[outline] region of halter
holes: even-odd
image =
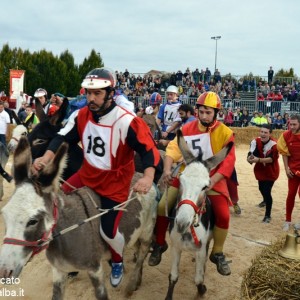
[[[11,238],[6,238],[4,239],[3,244],[8,244],[22,246],[30,248],[32,248],[32,253],[30,258],[39,253],[43,250],[48,248],[49,246],[49,240],[56,226],[58,218],[58,203],[57,198],[53,198],[53,216],[54,222],[49,231],[48,232],[44,232],[42,236],[39,240],[34,241],[30,241]]]
[[[206,211],[206,201],[205,201],[207,197],[204,197],[200,206],[199,208],[193,201],[188,199],[184,199],[179,202],[177,206],[177,209],[179,209],[181,205],[186,204],[192,206],[192,209],[193,207],[195,213],[194,217],[194,221],[190,227],[191,233],[194,240],[195,245],[199,247],[200,248],[202,244],[201,245],[201,240],[199,240],[196,234],[194,227],[198,227],[199,225],[200,215],[203,215]]]

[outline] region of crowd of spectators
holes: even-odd
[[[156,74],[151,72],[141,75],[132,74],[126,69],[124,73],[116,71],[117,81],[117,86],[125,90],[129,97],[144,97],[146,100],[154,91],[163,93],[169,85],[177,85],[181,99],[188,98],[196,98],[205,91],[213,91],[219,94],[221,100],[231,99],[240,99],[240,92],[257,91],[261,98],[257,100],[280,101],[300,101],[300,86],[299,82],[294,82],[293,84],[289,84],[284,81],[277,80],[273,81],[268,80],[256,82],[255,78],[251,75],[242,77],[238,79],[230,75],[226,75],[226,79],[222,77],[218,69],[212,74],[209,68],[191,71],[188,67],[184,73],[180,70],[171,74]]]
[[[136,106],[146,107],[150,96],[154,92],[158,92],[163,95],[169,85],[176,85],[180,94],[179,100],[185,103],[187,99],[192,99],[196,100],[199,95],[206,91],[213,91],[219,94],[223,104],[223,108],[219,113],[219,119],[229,126],[259,126],[265,123],[271,124],[273,129],[281,129],[287,126],[288,115],[281,111],[281,102],[290,102],[290,111],[298,110],[298,102],[300,102],[300,84],[296,81],[291,84],[277,79],[273,80],[274,71],[271,66],[268,75],[268,79],[257,82],[255,78],[251,75],[237,78],[229,74],[223,79],[220,72],[217,68],[213,75],[209,68],[191,71],[188,67],[184,73],[180,70],[171,74],[155,74],[155,72],[140,75],[132,74],[126,69],[124,73],[116,71],[117,83],[117,87],[123,90],[130,100],[134,102]],[[255,91],[257,96],[257,105],[253,106],[252,110],[247,107],[242,107],[241,94],[247,92]]]

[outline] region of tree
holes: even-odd
[[[79,66],[79,74],[81,79],[83,80],[87,74],[89,72],[93,69],[95,68],[99,68],[104,66],[100,53],[95,53],[97,52],[93,49],[91,52],[89,57],[84,59],[83,63],[80,65]]]

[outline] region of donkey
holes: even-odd
[[[53,138],[56,134],[62,127],[62,123],[67,113],[69,102],[67,98],[64,98],[63,103],[53,116],[47,116],[43,110],[39,101],[36,101],[36,113],[40,121],[28,135],[28,137],[32,151],[32,158],[34,159],[42,156],[46,151],[48,146]],[[66,179],[70,177],[81,167],[83,160],[83,153],[81,147],[77,144],[72,144],[69,148],[68,154],[69,160],[68,158],[67,166],[64,171],[62,178]],[[14,129],[12,133],[12,137],[8,145],[8,148],[11,153],[13,153],[17,146],[19,141],[22,136],[27,135],[27,128],[20,123]]]
[[[68,272],[76,270],[87,270],[89,276],[95,289],[96,299],[108,299],[107,290],[105,284],[102,264],[103,256],[107,249],[107,245],[101,237],[99,231],[100,222],[99,215],[100,197],[87,187],[74,191],[71,195],[66,195],[59,191],[59,180],[66,162],[67,145],[63,144],[57,152],[53,160],[37,175],[31,175],[31,156],[29,144],[27,138],[21,138],[15,151],[13,164],[16,187],[12,197],[2,210],[6,227],[6,232],[0,256],[0,278],[18,277],[29,259],[35,254],[47,247],[46,254],[53,270],[53,299],[63,299],[63,294]],[[143,263],[150,247],[156,217],[157,203],[156,198],[157,192],[153,185],[149,193],[144,195],[133,193],[131,200],[127,205],[120,223],[120,231],[123,235],[127,246],[136,246],[138,250],[136,262],[125,291],[127,296],[132,294],[141,285]],[[90,217],[93,221],[87,222]]]
[[[227,155],[232,147],[233,143],[229,144],[216,155],[204,161],[202,159],[202,150],[200,149],[198,158],[195,158],[188,148],[180,130],[177,132],[178,140],[178,144],[184,158],[186,166],[180,177],[180,198],[177,206],[175,219],[170,229],[171,250],[172,260],[171,272],[169,275],[169,285],[166,297],[166,300],[173,300],[173,293],[175,285],[178,280],[179,266],[182,251],[194,252],[196,259],[196,267],[195,282],[200,296],[204,295],[207,289],[204,283],[204,277],[205,269],[208,253],[209,244],[212,238],[212,233],[214,222],[211,205],[205,193],[206,188],[210,185],[210,170],[217,166]]]

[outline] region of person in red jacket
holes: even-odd
[[[290,129],[282,133],[278,140],[277,147],[279,152],[282,156],[283,161],[286,174],[288,178],[288,194],[286,200],[286,220],[283,226],[283,231],[288,231],[291,225],[291,221],[292,213],[295,203],[295,198],[298,190],[299,194],[300,180],[300,117],[300,114],[291,115],[289,123]]]
[[[162,160],[146,123],[140,118],[116,104],[113,98],[116,81],[114,72],[106,68],[96,68],[88,73],[82,83],[82,87],[86,89],[86,94],[88,105],[72,113],[66,124],[54,138],[51,142],[44,156],[35,160],[33,166],[33,170],[39,170],[53,158],[55,153],[63,142],[81,142],[83,148],[84,160],[81,168],[62,185],[63,192],[72,192],[72,187],[79,188],[86,185],[101,196],[101,208],[111,211],[101,217],[100,234],[109,246],[112,258],[112,269],[110,280],[113,287],[118,286],[123,276],[123,253],[125,242],[124,236],[118,229],[122,216],[122,211],[112,210],[117,204],[127,201],[130,190],[131,181],[135,171],[134,160],[134,153],[138,152],[141,158],[144,171],[144,175],[133,185],[133,190],[140,193],[147,193],[151,188],[153,181],[157,182],[162,172]]]
[[[259,189],[263,197],[263,202],[259,204],[259,207],[266,207],[265,211],[265,215],[262,222],[266,223],[270,223],[271,219],[271,215],[272,205],[273,201],[271,193],[274,182],[278,179],[279,175],[279,165],[278,161],[279,155],[277,149],[277,145],[276,140],[271,137],[272,129],[269,124],[263,124],[261,127],[259,136],[251,141],[250,147],[247,158],[247,161],[251,164],[255,163],[254,170],[255,177],[258,181]]]

